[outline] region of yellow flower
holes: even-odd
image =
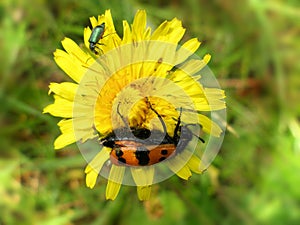
[[[225,110],[224,91],[218,88],[215,80],[209,80],[210,86],[206,87],[200,82],[210,77],[204,77],[201,71],[205,68],[210,59],[210,55],[205,55],[202,60],[194,55],[201,43],[195,38],[190,40],[179,46],[179,42],[186,31],[178,19],[163,22],[153,33],[150,28],[146,26],[146,13],[142,10],[137,11],[131,27],[127,21],[123,21],[123,33],[122,38],[116,33],[110,11],[108,9],[103,16],[89,18],[93,28],[104,23],[105,27],[96,44],[95,51],[90,49],[89,39],[93,31],[89,28],[84,29],[84,46],[80,47],[70,39],[66,38],[61,42],[64,50],[55,50],[54,58],[58,66],[76,82],[51,83],[49,93],[54,93],[54,103],[44,108],[44,112],[63,118],[58,124],[62,133],[55,141],[54,145],[55,149],[60,149],[72,143],[85,143],[89,140],[98,144],[86,154],[94,154],[92,160],[88,164],[85,170],[86,176],[86,185],[92,189],[95,185],[99,174],[107,178],[106,198],[114,200],[118,194],[122,184],[137,186],[138,198],[142,200],[149,199],[152,184],[162,181],[176,173],[179,177],[186,180],[191,176],[191,172],[200,173],[206,168],[215,155],[219,147],[211,152],[204,150],[204,144],[199,141],[199,134],[217,138],[221,136],[224,132],[222,125],[211,119],[206,113]],[[127,161],[131,156],[133,161],[139,162],[134,151],[138,147],[147,149],[150,160],[143,164],[134,163],[124,164],[113,161],[113,153],[126,153]],[[155,161],[162,147],[166,147],[170,151],[175,153],[169,157],[163,157],[159,163]],[[141,135],[134,137],[132,132],[152,132],[147,142],[139,139],[148,137]],[[110,136],[115,145],[117,141],[124,143],[111,146],[106,142]],[[183,129],[187,129],[190,136],[184,140]],[[128,132],[128,137],[122,133],[126,128]],[[183,149],[175,149],[176,145],[182,145]],[[117,131],[121,132],[121,137],[117,136]],[[163,144],[158,142],[160,137]],[[129,145],[126,140],[132,141]],[[201,156],[205,163],[200,161]]]

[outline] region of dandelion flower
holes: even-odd
[[[151,28],[146,26],[146,12],[142,10],[137,11],[131,27],[127,21],[123,21],[123,34],[121,38],[116,32],[110,11],[108,9],[104,15],[89,18],[93,29],[85,28],[84,33],[84,46],[79,47],[75,42],[66,37],[62,42],[63,50],[55,50],[54,57],[57,65],[75,82],[51,83],[49,93],[54,93],[54,103],[45,107],[44,112],[63,119],[58,124],[61,134],[54,142],[55,149],[60,149],[72,143],[86,143],[92,141],[96,147],[87,147],[87,151],[82,151],[89,160],[85,170],[87,187],[93,188],[100,174],[108,179],[105,198],[113,200],[117,197],[122,184],[137,186],[138,199],[143,200],[149,199],[151,191],[151,185],[166,179],[175,173],[181,178],[186,180],[191,176],[191,172],[202,173],[215,155],[219,147],[215,145],[216,150],[208,151],[211,137],[220,138],[224,132],[224,126],[209,117],[209,113],[225,110],[224,91],[209,82],[208,86],[202,85],[207,79],[202,74],[210,58],[208,54],[201,58],[193,56],[201,43],[195,38],[189,40],[181,45],[178,44],[185,32],[180,20],[176,19],[164,22],[152,32]],[[200,134],[207,137],[205,146],[201,141]]]

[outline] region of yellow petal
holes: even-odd
[[[85,170],[85,173],[89,173],[91,170],[95,170],[99,172],[103,166],[105,162],[109,159],[110,153],[110,148],[104,147],[101,150],[93,159],[88,165]]]
[[[195,109],[199,111],[211,111],[220,110],[226,108],[226,106],[225,102],[220,100],[217,100],[213,99],[215,100],[210,100],[208,104],[207,101],[197,102],[195,102]]]
[[[197,38],[193,38],[183,44],[180,48],[176,53],[176,59],[174,64],[176,65],[181,63],[183,62],[196,51],[199,47],[201,43],[202,42],[199,42]]]
[[[60,97],[61,96],[54,95],[55,101],[54,103],[49,105],[44,108],[43,113],[49,113],[54,116],[66,118],[71,118],[73,114],[73,102],[70,101]]]
[[[132,33],[131,33],[129,25],[127,21],[123,21],[123,35],[122,44],[127,44],[132,42]]]
[[[106,10],[103,18],[105,23],[105,29],[104,34],[102,38],[102,43],[106,43],[100,48],[103,49],[104,53],[117,47],[120,45],[121,39],[117,34],[115,30],[114,24],[110,10]],[[100,21],[98,17],[98,23],[101,24],[102,22],[102,17]]]
[[[92,187],[93,189],[96,183],[97,179],[97,178],[99,174],[99,172],[95,170],[91,170],[90,172],[86,174],[86,186],[92,189]]]
[[[211,55],[210,54],[206,54],[203,58],[204,61],[207,65],[211,59]]]
[[[89,45],[90,45],[89,41],[88,41],[91,35],[92,31],[89,27],[86,27],[84,30],[84,45],[85,45],[87,49],[89,49]]]
[[[50,83],[49,88],[49,94],[53,92],[54,93],[66,99],[73,101],[78,87],[78,85],[74,83],[68,82],[65,82],[61,83]]]
[[[148,200],[150,199],[151,191],[152,186],[151,185],[149,186],[137,186],[137,192],[139,200],[143,201]]]
[[[134,180],[137,186],[145,186],[153,184],[154,171],[154,167],[152,166],[149,166],[145,167],[136,167],[138,168],[131,167],[131,172]]]
[[[98,136],[95,134],[93,129],[88,129],[90,130],[77,130],[63,131],[61,135],[57,137],[54,143],[54,148],[56,149],[60,149],[66,146],[74,143],[78,141],[81,141],[82,143],[89,139],[92,139]]]
[[[226,104],[224,100],[222,100],[226,97],[225,94],[224,90],[219,89],[215,88],[205,88],[204,90],[205,96],[207,100],[208,104],[210,108],[210,111],[218,110],[226,108]],[[200,108],[199,111],[202,111]]]
[[[58,124],[63,135],[59,143],[61,143],[61,141],[67,141],[65,139],[69,137],[68,135],[73,135],[75,139],[70,139],[72,140],[81,141],[83,144],[87,139],[92,139],[99,136],[95,133],[95,131],[93,125],[93,120],[88,117],[79,117],[81,118],[67,119],[61,120]],[[66,138],[62,139],[64,136]]]
[[[60,130],[63,132],[75,131],[74,130],[74,129],[78,130],[82,130],[93,129],[93,120],[87,117],[78,117],[80,118],[75,118],[62,120],[57,124],[60,126]]]
[[[201,164],[201,160],[197,157],[193,155],[192,156],[188,162],[187,165],[192,171],[196,173],[201,174],[204,172],[202,171],[204,170],[200,169]]]
[[[168,21],[164,21],[164,22],[160,24],[158,28],[154,31],[151,37],[151,40],[159,40],[161,36],[165,36],[167,33],[169,29],[169,23]]]
[[[99,15],[98,16],[97,21],[97,25],[99,25],[103,23],[104,21],[105,23],[105,15],[103,14]],[[106,9],[106,11],[107,11],[107,10]]]
[[[158,40],[176,44],[180,41],[183,36],[185,32],[185,30],[182,26],[181,21],[175,18],[171,21],[164,21],[153,33],[151,37],[151,40]]]
[[[181,40],[185,32],[185,30],[182,26],[182,25],[181,21],[176,18],[175,18],[171,21],[170,22],[170,27],[169,32],[167,36],[167,40],[165,41],[170,42],[176,44]]]
[[[125,170],[125,167],[121,166],[117,166],[113,164],[112,165],[111,170],[109,175],[108,182],[106,188],[106,199],[114,200],[117,196],[119,192],[123,178]]]
[[[149,76],[149,74],[154,75],[165,77],[172,68],[174,65],[175,54],[177,46],[176,44],[168,43],[157,41],[150,41],[148,45],[147,53],[149,58],[149,60],[154,61],[150,63],[147,63],[155,67],[155,73],[151,74],[152,72],[151,70],[145,71],[145,75]],[[142,57],[141,55],[140,58]]]
[[[66,146],[76,142],[76,138],[74,132],[70,132],[68,133],[64,133],[57,137],[54,143],[54,148],[56,149],[60,149],[65,147]]]
[[[184,43],[181,47],[182,48],[191,52],[195,52],[199,47],[201,43],[202,42],[199,42],[197,38],[193,38],[189,40]]]
[[[219,137],[223,131],[222,130],[218,125],[209,118],[206,116],[202,114],[199,114],[198,116],[200,124],[202,125],[202,130],[205,132],[217,137]]]
[[[190,170],[188,166],[185,165],[185,166],[180,169],[180,170],[176,172],[176,175],[185,180],[188,180],[191,176],[192,175]]]
[[[57,49],[54,53],[54,59],[57,65],[71,78],[78,83],[79,83],[86,71],[86,70],[82,65],[75,61],[73,57],[72,57],[67,53],[61,50]]]
[[[115,199],[117,196],[120,190],[121,186],[121,184],[111,181],[108,181],[106,188],[106,199],[109,200],[115,200]]]
[[[144,40],[149,40],[151,36],[151,29],[152,28],[148,27],[144,34]]]
[[[144,34],[146,26],[146,14],[145,10],[138,10],[135,16],[132,27],[133,40],[138,41],[140,41],[144,39]]]
[[[87,187],[92,188],[95,186],[99,173],[105,162],[108,160],[109,156],[109,151],[104,147],[93,159],[87,166],[85,170],[86,176],[86,183]]]
[[[190,169],[184,164],[188,163],[181,157],[180,158],[180,154],[178,154],[178,155],[171,159],[167,161],[166,162],[169,168],[181,178],[187,180],[192,175]]]
[[[75,131],[76,139],[80,141],[82,143],[87,142],[85,141],[93,139],[99,136],[97,135],[99,134],[95,134],[95,131],[92,129],[89,130]]]
[[[207,65],[207,62],[204,60],[195,59],[191,59],[189,60],[180,67],[180,69],[182,69],[186,74],[191,75],[192,75],[198,72],[202,69]]]
[[[90,17],[90,22],[93,28],[97,26],[98,24],[98,23],[97,19],[93,16],[94,17]]]
[[[54,144],[55,149],[60,149],[68,145],[80,140],[84,142],[88,139],[96,138],[96,135],[93,126],[93,120],[89,117],[85,116],[79,118],[69,119],[65,119],[61,120],[58,124],[62,133],[55,141]],[[65,111],[67,108],[71,111],[70,106],[72,109],[71,102],[65,100],[60,98],[56,97],[55,103],[46,107],[45,108],[43,113],[50,113],[53,115],[68,118],[73,116],[70,113]],[[85,111],[84,109],[81,110]]]
[[[105,21],[106,29],[109,29],[111,33],[112,32],[116,32],[115,31],[114,23],[112,17],[111,12],[110,10],[106,10],[105,13]]]
[[[66,38],[61,41],[62,45],[68,54],[72,57],[76,64],[77,64],[80,66],[82,66],[82,64],[86,64],[90,57],[90,55],[86,54],[74,41],[68,38]]]

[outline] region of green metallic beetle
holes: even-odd
[[[88,40],[90,44],[89,46],[90,50],[91,50],[96,54],[98,54],[97,50],[96,52],[97,45],[99,41],[103,36],[105,29],[105,23],[103,22],[102,24],[97,26],[93,29],[91,34],[89,40]]]

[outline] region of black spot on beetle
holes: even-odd
[[[159,163],[160,162],[166,159],[166,157],[162,157],[159,159]]]
[[[161,151],[162,156],[163,155],[167,155],[168,154],[168,150],[164,149],[162,150]]]
[[[148,165],[150,160],[149,153],[150,152],[147,148],[143,146],[139,146],[137,149],[137,151],[135,153],[136,157],[139,162],[139,165],[144,166],[144,165]]]
[[[126,164],[126,159],[121,157],[117,159],[119,160],[118,161],[122,163]]]
[[[116,149],[115,153],[116,151],[116,156],[119,158],[124,154],[122,150],[120,149]]]

